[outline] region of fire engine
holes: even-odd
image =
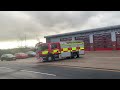
[[[82,41],[73,41],[71,42],[59,42],[45,43],[40,43],[36,44],[36,55],[37,59],[41,60],[42,62],[47,61],[51,61],[58,60],[66,58],[70,57],[68,58],[79,58],[81,54],[82,55],[86,54],[84,52],[84,42]]]

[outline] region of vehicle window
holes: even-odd
[[[57,48],[57,44],[52,44],[51,47],[51,49],[53,49]]]
[[[6,56],[10,57],[14,55],[11,54],[7,54]]]
[[[38,49],[39,50],[41,51],[48,50],[48,45],[41,45],[43,46],[39,46]]]

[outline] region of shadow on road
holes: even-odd
[[[48,63],[53,62],[60,62],[65,61],[69,61],[73,60],[71,61],[76,60],[80,60],[85,57],[81,57],[77,58],[73,59],[75,58],[69,58],[56,60],[54,61],[50,61],[38,62],[39,63],[47,63],[50,62]]]

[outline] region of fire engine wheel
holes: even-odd
[[[77,53],[74,53],[73,56],[75,58],[77,58]]]
[[[47,58],[47,61],[54,61],[54,57],[51,55],[50,54]]]
[[[78,53],[73,53],[72,56],[72,58],[78,58],[79,57]]]

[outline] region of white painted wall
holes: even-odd
[[[93,43],[93,34],[90,34],[89,37],[90,43]]]
[[[116,33],[115,32],[111,32],[111,39],[112,41],[116,41]]]

